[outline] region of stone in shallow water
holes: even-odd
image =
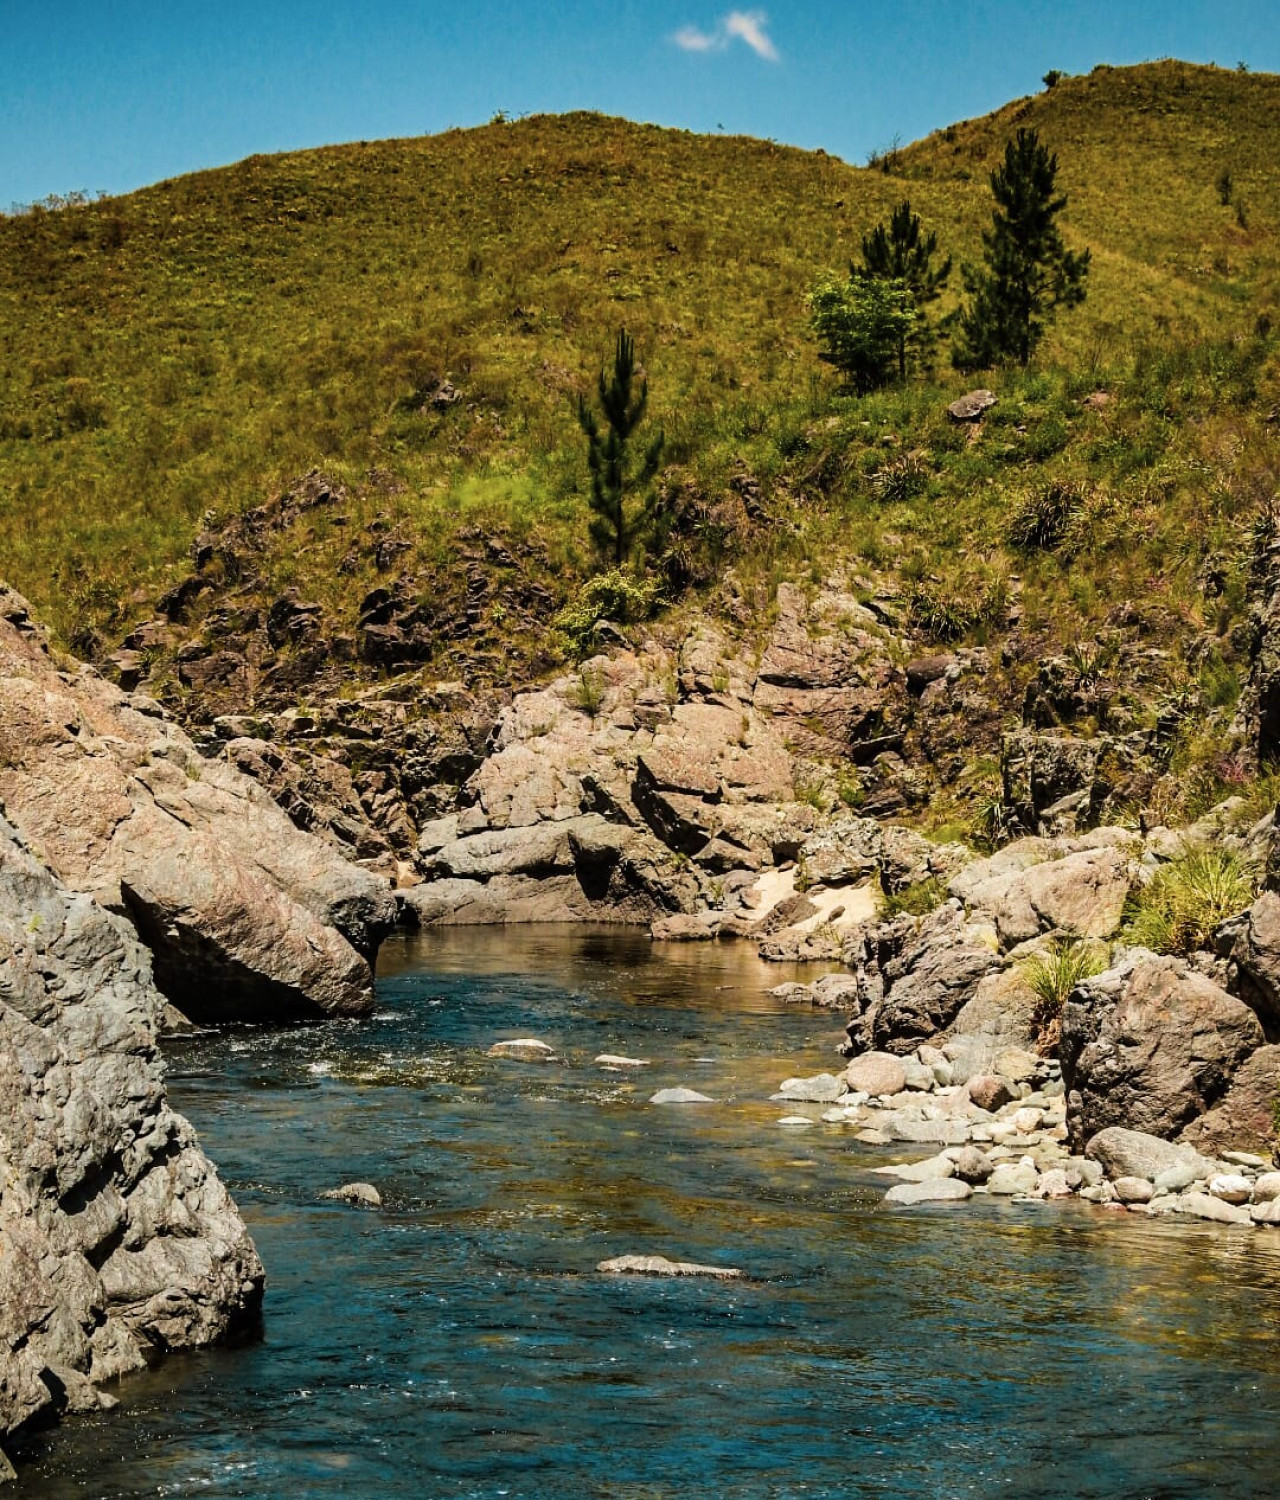
[[[851,1090],[864,1092],[870,1095],[895,1095],[903,1090],[906,1080],[906,1071],[901,1059],[890,1054],[870,1051],[852,1060],[846,1069],[845,1078]]]
[[[845,1080],[830,1073],[821,1073],[807,1078],[788,1078],[781,1084],[779,1093],[772,1098],[798,1102],[833,1103],[849,1092]]]
[[[659,1090],[649,1100],[650,1104],[667,1105],[699,1104],[715,1102],[712,1098],[692,1089],[679,1087]]]
[[[909,1206],[924,1203],[962,1201],[972,1196],[973,1190],[969,1185],[953,1177],[921,1182],[903,1182],[890,1189],[883,1201],[887,1204],[905,1205]]]
[[[954,1163],[948,1157],[939,1155],[916,1163],[884,1166],[872,1169],[878,1175],[894,1176],[904,1181],[918,1183],[948,1179],[956,1175]]]
[[[983,1183],[992,1175],[995,1165],[986,1153],[973,1146],[963,1146],[953,1151],[951,1155],[955,1176],[972,1184]]]
[[[521,1038],[494,1043],[487,1051],[488,1056],[529,1062],[548,1061],[553,1055],[553,1049],[547,1044],[535,1038]]]
[[[743,1273],[740,1269],[715,1267],[689,1262],[677,1262],[661,1256],[626,1255],[597,1263],[597,1272],[609,1275],[644,1275],[666,1277],[683,1277],[692,1276],[719,1279],[742,1279]]]
[[[1113,1188],[1117,1198],[1125,1204],[1150,1202],[1154,1191],[1151,1183],[1144,1178],[1133,1176],[1122,1176],[1113,1182]]]
[[[606,1053],[598,1055],[594,1060],[595,1064],[608,1068],[636,1068],[650,1066],[648,1060],[644,1060]]]
[[[1203,1193],[1186,1193],[1178,1201],[1178,1212],[1201,1219],[1235,1225],[1250,1225],[1253,1221],[1248,1210],[1222,1201]]]
[[[793,1128],[811,1127],[814,1123],[809,1117],[796,1116],[792,1115],[778,1118],[777,1125]]]
[[[1255,1204],[1249,1211],[1253,1222],[1260,1225],[1280,1227],[1280,1199],[1275,1199],[1267,1202]]]
[[[326,1191],[320,1195],[322,1199],[343,1202],[354,1206],[378,1208],[383,1204],[378,1189],[367,1183],[357,1182],[345,1184],[337,1188]]]
[[[1234,1205],[1243,1205],[1249,1202],[1252,1191],[1252,1183],[1247,1177],[1234,1174],[1217,1174],[1209,1180],[1208,1187],[1209,1195],[1223,1202]]]
[[[1024,1164],[1004,1163],[996,1167],[987,1184],[988,1191],[993,1195],[1008,1196],[1030,1194],[1036,1189],[1039,1175],[1035,1167]]]
[[[1254,1183],[1252,1193],[1254,1202],[1261,1204],[1280,1199],[1280,1172],[1268,1172],[1258,1177]]]

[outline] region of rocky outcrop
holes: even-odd
[[[1256,1011],[1269,1038],[1274,1041],[1280,1038],[1280,895],[1272,889],[1263,892],[1244,916],[1229,924],[1223,935],[1229,939],[1229,956],[1236,972],[1237,985],[1242,996]]]
[[[0,802],[51,870],[70,887],[90,894],[108,909],[128,916],[153,954],[156,982],[181,1011],[197,1020],[265,1020],[363,1012],[372,1004],[372,960],[397,914],[387,881],[347,863],[322,841],[303,835],[262,788],[227,764],[201,758],[186,735],[149,699],[124,694],[88,668],[59,667],[19,596],[0,592]]]
[[[1184,961],[1135,950],[1120,965],[1076,987],[1063,1009],[1060,1051],[1068,1098],[1068,1122],[1073,1138],[1080,1144],[1110,1126],[1120,1126],[1167,1138],[1174,1136],[1221,1101],[1243,1061],[1263,1043],[1262,1028],[1252,1010]]]
[[[1207,1154],[1219,1154],[1228,1149],[1242,1149],[1269,1154],[1275,1149],[1280,1126],[1280,1046],[1267,1045],[1252,1053],[1236,1071],[1225,1093],[1213,1107],[1193,1121],[1182,1132],[1181,1139]]]
[[[57,882],[37,861],[10,825],[0,819],[0,1340],[0,1433],[67,1410],[93,1409],[111,1401],[100,1388],[164,1351],[212,1343],[254,1319],[261,1298],[262,1269],[237,1210],[185,1121],[168,1107],[155,1037],[165,1002],[151,981],[149,959],[127,923]]]
[[[1013,842],[989,858],[969,864],[951,879],[950,892],[963,901],[973,918],[994,925],[1003,946],[1012,947],[1047,932],[1058,930],[1092,938],[1112,937],[1119,928],[1126,898],[1137,876],[1140,839],[1121,830],[1103,829],[1077,839],[1024,838]]]

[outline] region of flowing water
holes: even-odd
[[[235,1191],[270,1274],[262,1342],[173,1360],[120,1387],[121,1408],[29,1440],[17,1494],[60,1500],[118,1497],[358,1497],[362,1500],[653,1500],[657,1497],[921,1497],[1260,1497],[1280,1494],[1280,1235],[1164,1224],[1067,1205],[975,1203],[895,1211],[878,1208],[886,1183],[868,1172],[893,1154],[854,1144],[839,1127],[780,1128],[780,1115],[821,1111],[766,1102],[782,1077],[831,1067],[839,1027],[832,1016],[781,1007],[766,990],[787,976],[731,945],[669,950],[629,934],[529,931],[435,934],[398,942],[385,954],[374,1021],[202,1037],[172,1047],[171,1090]],[[595,1275],[598,1260],[637,1251],[743,1268],[743,1282],[668,1281]],[[490,1042],[520,1035],[548,1040],[564,1061],[533,1066],[485,1057]],[[386,1206],[377,1213],[319,1201],[321,1191],[353,1179],[376,1183]],[[648,1105],[652,1091],[691,1085],[718,1102],[681,1108]],[[602,1051],[650,1059],[638,1077],[593,1065]]]

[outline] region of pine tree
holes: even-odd
[[[1071,307],[1083,301],[1091,253],[1067,251],[1055,222],[1068,198],[1054,195],[1058,158],[1039,142],[1036,130],[1020,129],[1015,139],[1007,143],[1003,165],[991,173],[991,190],[996,201],[991,227],[983,233],[984,269],[963,268],[964,283],[971,300],[962,311],[954,361],[960,368],[981,368],[1012,358],[1025,367],[1045,332],[1045,317],[1060,306]]]
[[[951,272],[952,264],[950,256],[934,267],[933,258],[937,250],[937,233],[923,234],[921,220],[912,211],[909,200],[905,200],[893,211],[888,225],[881,221],[862,241],[862,265],[851,265],[852,276],[899,282],[908,290],[917,317],[909,332],[900,330],[898,349],[899,377],[906,379],[908,344],[922,352],[929,346],[930,330],[923,310],[926,304],[937,299]]]
[[[578,420],[588,440],[588,466],[592,481],[590,534],[595,545],[619,567],[626,561],[632,547],[652,522],[652,497],[644,496],[637,511],[628,506],[629,497],[645,489],[658,471],[665,437],[661,430],[647,448],[636,472],[628,474],[628,443],[646,411],[648,395],[647,380],[640,378],[638,393],[632,395],[636,372],[635,343],[623,328],[618,334],[611,379],[602,367],[598,383],[598,401],[607,425],[605,432],[583,396],[578,401]]]

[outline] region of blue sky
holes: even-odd
[[[1097,62],[1126,63],[1169,55],[1280,72],[1280,0],[1132,3],[1128,0],[897,0],[817,0],[736,7],[713,0],[572,0],[556,5],[495,0],[330,0],[208,0],[202,5],[146,0],[0,0],[0,207],[70,190],[119,191],[247,155],[348,140],[419,134],[483,122],[493,115],[589,108],[696,130],[739,132],[830,151],[855,162],[899,136],[904,141],[1036,89],[1045,70],[1086,71]]]

